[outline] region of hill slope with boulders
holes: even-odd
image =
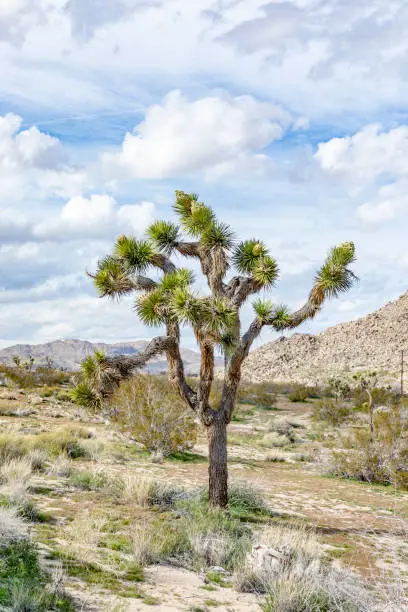
[[[317,335],[303,334],[295,334],[290,337],[284,337],[264,345],[249,355],[243,370],[243,378],[251,382],[278,381],[312,384],[324,382],[332,375],[344,374],[348,375],[358,371],[381,371],[383,381],[395,385],[400,381],[401,351],[405,350],[406,360],[405,369],[408,370],[408,291],[395,301],[388,303],[377,311],[359,319],[331,327]],[[408,382],[408,372],[405,378]]]

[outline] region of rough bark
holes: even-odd
[[[227,454],[227,425],[224,419],[215,419],[213,423],[207,428],[208,441],[209,445],[209,502],[211,506],[225,508],[228,503],[228,477]]]

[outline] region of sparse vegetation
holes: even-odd
[[[114,421],[127,431],[152,454],[159,453],[164,457],[174,453],[192,450],[197,438],[197,428],[192,411],[187,408],[179,395],[164,377],[139,374],[130,380],[122,382],[110,401]]]
[[[350,417],[352,413],[352,410],[350,406],[342,400],[329,398],[325,397],[315,402],[313,408],[313,416],[316,420],[328,422],[330,424],[334,426],[338,426],[346,422]]]
[[[12,511],[0,507],[0,606],[4,606],[5,610],[40,612],[44,610],[53,611],[73,612],[75,608],[72,600],[66,593],[59,582],[53,582],[51,577],[41,567],[37,550],[28,538],[25,523],[18,519]]]
[[[290,401],[295,403],[300,402],[306,402],[311,395],[311,390],[307,387],[303,385],[295,385],[289,393],[288,398]]]

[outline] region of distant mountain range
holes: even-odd
[[[133,342],[127,342],[110,344],[106,343],[96,343],[74,339],[58,340],[43,344],[31,345],[16,345],[0,350],[0,363],[12,364],[14,355],[20,357],[23,361],[32,356],[35,360],[35,365],[39,366],[47,364],[47,358],[52,360],[53,365],[58,368],[62,368],[72,371],[78,370],[82,361],[89,355],[93,355],[96,350],[104,351],[108,356],[123,355],[134,355],[142,351],[148,345],[148,340],[137,340]],[[184,360],[186,373],[193,375],[198,374],[200,367],[200,354],[190,349],[182,349],[182,355]],[[145,370],[154,373],[158,373],[167,370],[167,363],[165,358],[161,356],[150,361]],[[218,359],[217,365],[222,365],[222,359]]]

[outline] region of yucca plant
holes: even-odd
[[[130,377],[153,357],[164,353],[168,362],[170,380],[185,401],[207,429],[209,442],[209,500],[212,505],[224,507],[228,504],[227,427],[233,416],[243,363],[253,343],[266,325],[276,330],[293,329],[317,314],[326,300],[350,289],[356,277],[349,267],[355,258],[353,243],[349,242],[333,248],[315,277],[315,281],[305,305],[294,313],[284,306],[257,299],[254,303],[255,317],[247,330],[241,330],[240,310],[250,297],[274,286],[279,274],[277,263],[263,243],[255,239],[237,243],[229,226],[218,221],[213,210],[200,201],[197,195],[177,191],[174,209],[180,224],[157,220],[147,231],[147,239],[142,241],[130,236],[120,236],[111,254],[101,260],[93,277],[95,285],[101,297],[119,297],[136,293],[135,311],[145,325],[165,327],[165,334],[154,338],[143,352],[135,356],[109,358],[97,355],[92,364],[87,360],[83,368],[86,380],[91,380],[90,397],[94,398],[96,392],[102,400],[111,394],[121,381]],[[180,325],[187,325],[193,329],[201,354],[201,370],[198,385],[193,389],[186,379],[180,351]],[[208,295],[200,296],[193,290],[194,278],[191,270],[177,268],[170,258],[174,254],[197,260],[209,287]],[[221,398],[216,405],[211,405],[210,398],[214,376],[214,355],[217,347],[224,351],[225,367]],[[146,274],[156,270],[155,280]],[[86,396],[86,389],[81,388],[81,396]]]

